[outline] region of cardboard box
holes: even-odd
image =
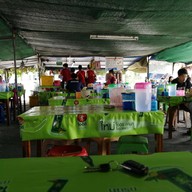
[[[29,96],[29,105],[30,107],[39,106],[39,103],[38,96]]]

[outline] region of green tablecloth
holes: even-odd
[[[10,92],[0,92],[0,99],[7,99],[11,98],[14,94],[11,90]]]
[[[60,89],[62,87],[58,86],[49,85],[45,85],[44,86],[40,86],[38,87],[43,89],[46,88],[59,88]]]
[[[40,92],[38,93],[39,101],[40,105],[48,105],[48,100],[53,97],[56,96],[61,96],[65,97],[70,96],[71,98],[71,96],[75,97],[75,93],[73,93],[67,94],[69,93],[55,92],[46,91],[44,92]]]
[[[72,106],[74,107],[67,106],[63,107],[63,106],[58,107],[44,106],[35,107],[24,113],[19,115],[21,124],[21,136],[23,141],[28,140],[56,138],[61,139],[74,139],[79,138],[102,137],[118,137],[124,135],[151,134],[155,133],[158,134],[163,134],[164,128],[164,113],[159,111],[139,113],[135,111],[124,111],[120,108],[108,109],[109,105],[85,105],[83,106]]]
[[[158,96],[158,101],[161,102],[162,102],[170,106],[176,106],[180,104],[188,102],[192,102],[192,97],[180,96]]]
[[[18,91],[17,93],[20,98],[25,92],[25,90],[21,90],[23,91]]]
[[[8,99],[14,96],[14,92],[12,91],[8,91],[10,92],[0,92],[0,99]],[[25,90],[21,90],[23,91],[18,91],[17,93],[20,98],[25,92]]]
[[[95,105],[99,104],[101,105],[106,104],[110,104],[110,99],[95,98],[91,99],[85,99],[81,98],[83,99],[67,99],[66,104],[66,106],[82,105],[88,105],[92,104],[90,105]]]
[[[67,97],[60,96],[57,96],[53,97],[49,99],[48,100],[49,106],[58,106],[65,105],[66,101],[65,102],[66,98]]]
[[[88,165],[79,157],[44,158],[30,158],[4,159],[0,159],[0,183],[1,191],[10,192],[67,192],[143,192],[183,192],[181,191],[192,192],[192,167],[190,164],[192,157],[191,152],[170,152],[168,153],[159,153],[148,155],[120,155],[98,156],[93,156],[92,158],[95,166],[99,166],[99,164],[106,163],[110,161],[116,161],[120,163],[132,159],[149,167],[149,175],[142,177],[134,177],[133,175],[127,174],[118,169],[104,173],[98,172],[88,173],[84,173],[84,167]]]
[[[67,99],[63,97],[62,99],[59,95],[58,97],[55,97],[48,99],[49,106],[59,106],[64,105],[68,106],[81,105],[86,105],[93,104],[91,105],[104,104],[110,104],[110,99],[95,98],[91,99],[92,98],[86,99],[82,99],[84,98],[78,99]]]

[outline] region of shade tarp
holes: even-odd
[[[136,62],[129,67],[128,66],[128,70],[138,73],[146,73],[147,72],[147,68],[148,62],[147,61],[147,57],[142,58],[140,61],[138,61]]]
[[[0,0],[0,15],[14,27],[18,30],[19,34],[42,56],[113,56],[129,57],[130,56],[144,56],[153,54],[168,48],[182,44],[192,40],[192,2],[188,0],[155,0],[151,1],[143,0],[84,0],[72,0],[68,1],[58,0],[39,0],[33,1],[19,0],[15,1],[11,0]],[[90,39],[90,35],[109,35],[134,36],[138,36],[138,41],[110,40],[100,40]]]
[[[172,48],[166,49],[165,50],[158,53],[154,56],[154,59],[158,60],[162,60],[170,62],[178,62],[187,63],[192,62],[192,43],[191,41],[186,43]]]
[[[0,18],[0,60],[4,61],[9,60],[14,60],[13,49],[13,42],[11,38],[12,38],[12,33],[11,29],[7,26],[3,20],[3,19]],[[35,52],[31,47],[31,46],[26,43],[20,36],[16,35],[15,42],[16,59],[23,59],[23,58],[31,56],[35,54]]]

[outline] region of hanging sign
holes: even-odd
[[[106,70],[114,69],[115,70],[122,70],[123,68],[123,57],[106,57]]]
[[[56,62],[56,65],[62,65],[62,61],[61,58],[58,58]]]
[[[92,70],[97,70],[101,68],[101,66],[100,61],[96,61],[93,59],[92,61],[91,59],[90,66]]]

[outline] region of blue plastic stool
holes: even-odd
[[[118,154],[135,153],[148,153],[148,139],[146,137],[135,135],[134,136],[130,135],[124,135],[126,136],[121,136],[118,141],[117,144],[117,152]]]

